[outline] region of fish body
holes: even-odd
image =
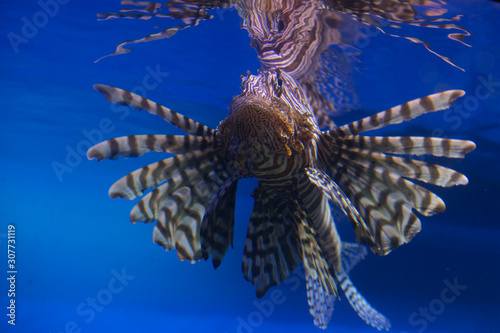
[[[247,232],[242,265],[243,276],[254,285],[259,298],[270,288],[279,284],[300,264],[305,268],[308,304],[316,326],[326,329],[332,313],[334,301],[342,291],[353,308],[366,323],[380,330],[390,328],[390,322],[366,301],[353,284],[348,274],[354,263],[364,256],[363,247],[341,241],[331,210],[339,209],[351,222],[358,243],[368,246],[376,254],[385,255],[413,238],[421,229],[415,210],[426,217],[445,210],[444,202],[437,196],[412,180],[447,187],[467,184],[467,178],[454,170],[411,158],[422,155],[461,158],[476,147],[472,141],[409,136],[393,137],[365,136],[364,132],[410,120],[424,114],[449,108],[464,92],[452,90],[414,100],[352,123],[337,127],[328,115],[342,105],[342,99],[334,100],[324,93],[322,57],[332,45],[341,45],[339,8],[365,22],[385,3],[372,2],[373,6],[351,8],[352,2],[300,0],[278,1],[205,1],[177,0],[166,3],[170,18],[181,18],[187,25],[146,37],[144,41],[168,37],[177,31],[209,18],[204,9],[236,5],[263,66],[256,75],[248,74],[242,78],[242,92],[231,102],[229,115],[214,129],[131,92],[104,85],[94,85],[110,102],[127,105],[159,116],[187,133],[183,136],[163,135],[138,135],[107,140],[89,149],[87,158],[100,160],[139,156],[150,151],[168,152],[175,155],[134,171],[116,182],[109,191],[110,197],[130,199],[143,196],[130,212],[131,221],[156,222],[152,239],[167,250],[176,249],[179,259],[194,262],[211,257],[215,268],[219,266],[233,241],[237,184],[240,178],[253,177],[259,181],[253,193],[254,204]],[[396,22],[414,19],[415,13],[397,9],[387,17]],[[149,5],[141,15],[155,16],[160,6]],[[410,3],[394,1],[396,8],[412,8]],[[127,42],[119,46],[115,54],[122,53]],[[121,17],[131,17],[126,11]]]
[[[419,137],[365,137],[360,133],[415,118],[425,113],[447,109],[463,92],[449,91],[415,100],[329,131],[320,131],[311,108],[301,104],[305,94],[296,82],[285,73],[262,71],[257,75],[244,77],[242,94],[236,97],[230,107],[230,114],[215,130],[138,95],[111,86],[95,85],[109,101],[147,110],[187,132],[186,136],[152,135],[122,137],[103,142],[89,149],[88,157],[99,159],[139,156],[149,151],[161,151],[177,154],[137,170],[119,180],[110,189],[110,196],[131,199],[142,195],[145,189],[155,188],[138,202],[131,212],[131,221],[156,222],[152,239],[166,249],[176,249],[180,259],[195,261],[211,257],[215,268],[219,265],[233,240],[237,179],[254,176],[260,182],[253,194],[255,201],[247,233],[242,268],[245,278],[254,284],[258,296],[262,297],[270,287],[278,285],[301,263],[305,266],[310,310],[318,327],[326,328],[340,287],[354,309],[364,321],[378,329],[389,329],[389,321],[367,302],[350,281],[343,259],[342,242],[337,232],[331,211],[333,206],[342,210],[352,223],[357,241],[370,247],[375,254],[384,255],[402,244],[409,242],[420,230],[420,222],[413,209],[427,216],[444,211],[445,205],[439,197],[419,185],[412,183],[411,179],[446,187],[467,184],[467,178],[456,171],[429,163],[411,159],[405,156],[428,154],[447,157],[460,158],[476,147],[471,141]]]

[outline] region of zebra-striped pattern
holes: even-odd
[[[112,185],[109,191],[110,197],[132,199],[143,195],[145,190],[155,188],[135,205],[130,215],[131,222],[143,221],[148,222],[158,221],[153,232],[153,241],[168,250],[176,248],[179,259],[193,262],[202,258],[200,233],[202,221],[213,197],[213,193],[218,191],[230,176],[225,170],[224,160],[218,149],[216,134],[212,129],[191,119],[140,96],[121,89],[103,85],[95,85],[96,89],[102,93],[110,102],[122,104],[147,111],[152,114],[158,115],[168,122],[190,134],[184,136],[162,135],[139,135],[110,139],[94,146],[87,153],[89,159],[115,159],[119,157],[138,157],[149,151],[168,152],[176,155],[141,168],[125,176]]]
[[[160,116],[167,122],[186,132],[191,135],[200,136],[208,138],[212,138],[214,134],[213,129],[205,125],[195,121],[185,116],[165,107],[146,98],[122,89],[100,84],[95,84],[93,88],[102,93],[109,102],[129,106],[139,110],[145,110],[152,114]]]
[[[321,329],[326,329],[331,318],[334,308],[334,303],[336,298],[330,294],[324,292],[324,290],[321,285],[320,281],[314,279],[306,271],[306,291],[309,307],[310,305],[310,313],[313,317],[315,326]]]
[[[87,156],[90,160],[96,158],[99,162],[105,159],[116,159],[120,157],[136,157],[141,156],[145,153],[152,151],[159,152],[167,152],[177,154],[183,154],[192,151],[204,150],[215,147],[213,139],[190,135],[181,136],[167,135],[153,135],[134,135],[116,138],[111,139],[100,143],[89,149]]]
[[[460,158],[475,148],[474,143],[469,141],[420,137],[359,137],[359,133],[412,119],[425,113],[444,109],[452,105],[455,99],[463,95],[463,91],[449,91],[415,100],[374,115],[321,134],[318,141],[319,159],[328,176],[323,176],[330,188],[338,186],[335,190],[337,197],[343,200],[329,198],[346,212],[354,228],[358,242],[369,245],[376,254],[385,255],[395,248],[410,241],[421,228],[420,219],[414,214],[413,208],[426,217],[445,210],[445,204],[438,196],[409,180],[413,179],[436,185],[447,187],[467,184],[468,180],[464,175],[448,168],[395,155],[430,155]]]
[[[347,136],[354,136],[366,131],[378,129],[392,124],[396,124],[413,119],[423,114],[443,110],[452,106],[457,98],[463,96],[466,92],[459,90],[450,90],[410,101],[387,110],[362,119],[339,127],[329,133],[332,135]]]
[[[167,197],[155,204],[159,209],[159,213],[155,216],[158,220],[153,232],[153,241],[162,246],[167,250],[176,249],[179,260],[188,260],[192,262],[202,259],[201,250],[200,239],[199,235],[202,218],[205,212],[205,203],[208,199],[207,193],[214,189],[213,187],[207,189],[205,195],[194,193],[192,187],[182,187]]]
[[[268,289],[280,283],[301,263],[305,267],[308,303],[316,326],[326,328],[332,313],[339,286],[358,315],[368,324],[380,330],[390,328],[389,321],[368,303],[352,284],[347,273],[365,254],[362,247],[343,244],[337,232],[331,209],[335,204],[347,215],[353,225],[358,242],[368,244],[375,253],[383,254],[408,241],[420,230],[420,222],[414,211],[427,216],[444,210],[445,206],[438,196],[411,181],[417,180],[442,186],[466,184],[467,178],[454,170],[399,155],[430,155],[459,158],[475,148],[473,142],[447,139],[404,137],[360,137],[360,133],[409,120],[422,114],[448,108],[463,92],[451,91],[422,98],[338,128],[328,117],[328,113],[346,103],[349,88],[342,87],[342,52],[328,52],[344,41],[338,27],[341,21],[338,10],[356,16],[363,22],[375,25],[380,17],[390,22],[433,27],[439,22],[446,29],[461,29],[440,19],[416,19],[414,8],[420,1],[364,1],[362,6],[351,1],[307,0],[174,0],[161,5],[150,2],[122,1],[123,5],[145,8],[124,8],[121,12],[102,15],[101,19],[166,17],[183,20],[183,24],[137,40],[121,43],[113,54],[129,52],[125,45],[170,37],[178,31],[211,18],[206,9],[236,5],[244,19],[244,27],[249,31],[263,68],[258,75],[249,75],[242,79],[242,93],[233,100],[228,118],[215,130],[142,97],[120,89],[103,85],[94,85],[109,101],[148,111],[188,133],[184,136],[156,135],[130,136],[108,140],[90,149],[87,157],[100,160],[139,156],[151,151],[172,153],[176,155],[136,170],[115,183],[110,190],[110,197],[132,199],[151,189],[134,207],[130,214],[131,221],[156,222],[152,239],[167,250],[176,249],[179,259],[193,261],[212,257],[213,267],[218,267],[233,240],[236,187],[239,178],[254,176],[260,182],[253,194],[255,202],[249,224],[242,265],[243,276],[254,284],[258,298],[262,297]],[[330,87],[331,75],[340,84]],[[460,33],[449,37],[461,41]],[[412,41],[424,43],[411,37],[404,37]],[[319,132],[325,126],[329,131]]]
[[[279,183],[283,181],[288,182],[295,173],[309,163],[309,155],[305,150],[309,145],[315,133],[319,133],[313,114],[308,108],[300,88],[290,76],[279,71],[270,71],[257,76],[250,75],[243,79],[243,92],[234,99],[230,107],[230,115],[218,127],[219,140],[226,146],[238,146],[238,152],[234,158],[240,160],[241,166],[251,175],[263,182],[270,182]],[[278,93],[273,85],[277,80],[281,82],[282,89]]]
[[[347,258],[342,260],[342,254],[343,250],[340,238],[337,232],[333,218],[330,213],[331,209],[327,199],[335,194],[330,192],[330,189],[317,174],[318,172],[312,169],[308,169],[307,175],[298,180],[298,194],[305,209],[310,224],[317,234],[315,238],[317,240],[322,257],[328,262],[328,266],[335,280],[341,287],[353,308],[366,323],[378,329],[389,329],[390,325],[389,321],[369,304],[351,283],[344,268],[350,269],[357,259],[354,259],[352,263]],[[311,312],[319,325],[324,325],[326,317],[322,316],[326,313],[331,313],[331,297],[339,294],[334,288],[334,290],[328,289],[323,286],[320,289],[308,294],[310,303]],[[322,307],[323,311],[318,311],[318,306]],[[318,296],[320,301],[316,303]],[[352,252],[357,250],[351,248]]]
[[[282,104],[289,110],[310,118],[307,120],[312,124],[309,126],[315,126],[314,115],[307,102],[307,97],[295,79],[289,74],[277,68],[276,70],[262,71],[257,75],[248,75],[242,79],[242,92],[233,102],[231,108],[235,109],[237,105],[245,104],[249,104],[249,97],[260,103],[258,104],[264,104],[268,108],[273,106],[273,103]],[[291,115],[283,115],[289,117]]]
[[[293,271],[300,261],[301,256],[300,251],[301,247],[297,233],[296,227],[305,217],[303,212],[293,199],[293,194],[286,187],[284,192],[277,191],[274,187],[266,188],[259,185],[252,195],[255,201],[248,228],[242,263],[242,269],[245,279],[255,286],[257,297],[263,297],[268,289],[281,283]]]
[[[457,158],[463,158],[469,152],[475,149],[475,145],[469,141],[463,140],[447,139],[428,137],[387,137],[371,136],[367,137],[361,136],[349,136],[337,141],[339,145],[348,149],[368,149],[372,152],[382,152],[390,154],[403,155],[414,155],[418,156],[427,154],[440,157]],[[336,139],[327,133],[324,137],[331,141],[336,141]]]
[[[335,299],[338,294],[337,286],[334,279],[330,273],[330,267],[318,242],[318,236],[313,228],[308,225],[308,221],[303,221],[298,226],[298,234],[302,248],[302,260],[305,270],[307,295],[310,312],[314,319],[314,323],[317,327],[325,329],[330,319],[333,309],[333,304]]]
[[[236,6],[244,20],[243,25],[247,30],[258,53],[258,57],[264,69],[268,70],[279,69],[293,77],[301,86],[306,93],[308,103],[313,109],[319,127],[333,129],[335,125],[328,115],[342,110],[349,109],[350,105],[346,100],[351,100],[352,90],[349,84],[345,85],[347,89],[338,85],[331,85],[331,79],[335,77],[335,82],[348,82],[347,75],[349,65],[340,67],[328,57],[335,52],[330,46],[342,44],[339,27],[342,21],[341,16],[338,12],[324,8],[322,1],[293,0],[287,1],[243,1],[237,2]],[[344,52],[336,52],[338,58],[347,59]]]
[[[234,220],[236,193],[238,179],[238,175],[234,175],[224,183],[213,196],[214,199],[211,202],[203,219],[200,232],[203,258],[207,261],[211,253],[214,268],[216,268],[221,264],[222,260],[230,245],[233,246],[234,224]]]
[[[329,271],[327,263],[322,257],[320,248],[316,255],[316,262],[321,262],[325,264],[321,270],[317,270],[318,274],[316,274],[317,278],[313,276],[310,269],[305,272],[308,303],[310,307],[310,312],[314,319],[314,324],[321,329],[326,329],[333,312],[335,297],[332,289],[324,288],[325,284],[320,281],[325,281],[333,287],[337,287]],[[343,269],[346,274],[361,260],[366,256],[367,252],[365,247],[357,244],[346,242],[342,242],[342,253],[341,258]],[[315,230],[309,228],[312,237]],[[304,262],[304,266],[308,267],[307,262]],[[379,315],[372,315],[376,319]],[[348,294],[351,294],[350,289]]]
[[[300,82],[300,79],[317,70],[319,65],[319,57],[331,44],[340,44],[340,33],[337,28],[341,21],[340,14],[323,8],[321,1],[296,0],[292,1],[244,1],[237,2],[237,7],[243,20],[243,27],[248,31],[254,45],[258,52],[258,57],[265,69],[280,69],[287,73]]]
[[[191,181],[193,178],[215,169],[217,169],[217,161],[212,151],[204,151],[202,152],[194,152],[183,155],[177,155],[151,164],[141,168],[125,176],[113,184],[110,189],[109,194],[112,198],[116,198],[133,199],[142,195],[145,190],[155,187],[166,181],[170,182],[164,185],[167,187],[173,189],[177,188],[181,184]]]
[[[347,299],[353,308],[360,317],[363,320],[369,325],[379,330],[390,330],[391,325],[388,319],[371,306],[353,284],[347,274],[340,274],[339,277],[339,283]]]
[[[308,218],[311,222],[311,226],[316,232],[316,238],[321,247],[323,256],[328,263],[330,268],[336,272],[342,272],[341,255],[341,242],[331,213],[331,209],[326,194],[322,187],[319,187],[305,175],[303,175],[298,182],[297,189],[299,196],[307,214]]]

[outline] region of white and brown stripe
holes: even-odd
[[[259,186],[252,195],[255,200],[254,207],[250,218],[242,263],[242,269],[245,279],[253,283],[258,297],[262,297],[270,287],[275,286],[285,280],[298,264],[302,257],[300,251],[301,247],[297,233],[297,225],[305,217],[293,198],[293,193],[289,191],[291,187],[284,187],[281,192],[274,187],[267,187]]]
[[[124,156],[138,156],[149,151],[171,152],[177,155],[134,171],[115,183],[110,190],[111,197],[136,198],[149,188],[154,189],[142,198],[131,211],[131,221],[157,222],[152,239],[167,250],[176,248],[179,258],[194,261],[211,256],[215,268],[220,264],[233,238],[236,185],[239,178],[253,176],[260,181],[254,194],[255,202],[248,229],[242,267],[245,278],[254,284],[258,297],[263,296],[269,288],[282,282],[301,261],[306,269],[308,301],[317,326],[326,327],[333,308],[333,301],[339,285],[358,314],[364,321],[378,329],[387,329],[390,325],[386,318],[370,306],[354,286],[347,275],[348,260],[343,259],[342,244],[331,213],[331,203],[341,208],[353,225],[357,241],[369,245],[375,253],[383,255],[404,243],[409,242],[420,229],[420,222],[413,210],[427,216],[443,211],[445,207],[441,199],[419,185],[412,183],[412,179],[442,186],[467,184],[467,178],[454,170],[409,158],[408,155],[431,155],[460,158],[476,147],[471,141],[418,137],[361,137],[361,133],[414,118],[423,114],[448,108],[464,92],[450,91],[418,99],[330,131],[320,132],[300,86],[286,73],[267,71],[244,79],[244,92],[233,101],[229,117],[215,130],[137,95],[109,86],[96,86],[110,101],[127,105],[156,114],[190,134],[185,136],[152,135],[124,137],[109,140],[90,149],[88,155],[99,160]]]
[[[236,194],[238,175],[233,175],[212,195],[212,199],[203,218],[200,233],[203,259],[207,260],[211,254],[213,265],[216,269],[221,262],[230,245],[233,245],[235,210]]]
[[[218,267],[233,240],[236,191],[238,178],[257,177],[259,184],[253,195],[255,202],[249,224],[242,265],[243,276],[254,284],[258,297],[262,297],[268,289],[280,283],[302,262],[306,272],[308,304],[316,326],[326,328],[340,286],[353,308],[365,322],[380,330],[390,328],[388,320],[371,306],[355,288],[347,275],[349,268],[363,256],[359,250],[344,251],[332,214],[332,205],[338,206],[351,220],[358,242],[369,245],[375,253],[383,255],[411,239],[420,229],[420,222],[415,212],[428,216],[444,210],[444,202],[430,191],[411,181],[417,180],[446,187],[468,183],[465,176],[451,169],[411,159],[410,155],[429,155],[460,158],[476,147],[470,141],[419,137],[361,137],[361,133],[415,118],[422,114],[448,108],[464,92],[450,91],[414,100],[367,118],[336,128],[326,115],[327,110],[335,107],[321,78],[326,73],[336,76],[336,71],[319,72],[328,46],[340,43],[338,10],[357,16],[364,22],[373,24],[378,17],[394,22],[423,25],[445,21],[415,19],[414,6],[417,2],[381,1],[362,1],[363,7],[348,1],[291,0],[277,1],[173,0],[162,6],[149,2],[124,1],[124,5],[143,6],[143,9],[126,8],[119,14],[109,14],[103,18],[123,17],[145,19],[156,16],[180,19],[184,24],[141,39],[120,44],[115,53],[127,52],[123,45],[169,37],[178,31],[211,17],[205,10],[236,4],[245,20],[244,25],[249,31],[263,67],[259,74],[243,77],[242,93],[233,100],[228,118],[215,130],[145,98],[117,88],[103,85],[95,86],[109,101],[148,111],[187,132],[186,136],[152,135],[129,136],[109,140],[89,149],[88,156],[99,160],[139,156],[150,151],[172,153],[176,155],[136,170],[115,183],[110,190],[111,197],[134,198],[151,189],[133,208],[130,215],[131,221],[156,222],[152,239],[167,250],[176,249],[180,259],[194,261],[211,257],[214,267]],[[331,130],[323,132],[318,129],[324,125]],[[445,23],[444,28],[455,28]]]
[[[114,138],[100,143],[94,146],[89,150],[87,155],[89,159],[96,159],[99,161],[106,159],[116,159],[120,157],[136,157],[141,156],[145,153],[152,151],[159,152],[167,152],[177,154],[182,154],[193,151],[202,151],[215,146],[213,138],[207,138],[191,135],[180,136],[170,135],[136,135]]]
[[[176,112],[150,100],[146,98],[125,90],[105,85],[97,84],[93,87],[103,94],[109,102],[129,106],[139,110],[145,110],[152,114],[157,115],[164,119],[167,122],[192,135],[212,138],[214,134],[213,129]]]
[[[452,106],[457,98],[462,96],[466,93],[460,90],[450,90],[410,101],[387,110],[362,119],[339,127],[330,132],[332,135],[347,136],[357,135],[363,132],[380,128],[393,124],[398,124],[404,121],[408,121],[426,113],[438,111],[446,109]]]
[[[461,158],[476,147],[471,141],[420,137],[359,137],[359,133],[412,119],[426,113],[449,108],[457,98],[463,95],[463,91],[448,91],[412,101],[358,121],[321,134],[318,143],[318,155],[321,166],[332,179],[332,183],[336,183],[347,198],[339,204],[347,213],[354,227],[358,241],[371,247],[376,254],[384,255],[400,245],[410,241],[421,228],[419,218],[413,213],[412,208],[426,217],[445,210],[444,202],[437,195],[410,181],[414,179],[441,186],[465,185],[468,181],[464,175],[448,168],[406,157],[399,157],[393,155],[430,155]]]

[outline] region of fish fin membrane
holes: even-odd
[[[302,210],[296,210],[297,206],[295,202],[288,199],[293,197],[293,193],[281,192],[273,188],[265,188],[259,185],[253,193],[254,201],[254,206],[249,222],[242,263],[242,271],[245,279],[253,284],[258,298],[264,296],[268,289],[284,281],[297,266],[300,261],[301,257],[296,225],[300,224],[304,218]]]
[[[203,258],[207,261],[211,253],[214,268],[218,267],[222,261],[224,256],[228,249],[229,245],[233,245],[236,193],[238,178],[234,175],[224,183],[215,193],[212,197],[211,202],[203,219],[201,227],[201,241]]]
[[[121,89],[103,85],[95,85],[96,89],[102,93],[111,102],[125,105],[144,110],[161,117],[166,121],[187,132],[185,136],[163,135],[139,135],[116,138],[102,142],[89,149],[87,153],[89,159],[115,159],[119,157],[136,157],[151,151],[172,153],[176,155],[142,167],[123,177],[112,185],[109,191],[110,198],[132,199],[143,196],[133,208],[129,216],[132,222],[142,221],[147,223],[157,221],[153,233],[153,241],[168,250],[176,249],[179,259],[194,262],[202,258],[200,232],[203,219],[211,202],[213,193],[217,193],[230,177],[223,163],[216,145],[216,138],[211,128],[140,96]],[[151,191],[144,196],[146,189]]]
[[[350,272],[358,263],[366,257],[367,253],[366,247],[362,245],[356,243],[346,242],[342,242],[342,253],[341,257],[343,270],[344,270],[346,274]]]
[[[337,192],[337,188],[330,183],[328,175],[315,168],[307,168],[305,174],[298,180],[298,193],[304,206],[310,225],[314,227],[310,233],[319,250],[317,252],[322,253],[319,257],[327,262],[328,272],[316,271],[324,273],[322,275],[330,278],[329,282],[331,287],[322,283],[314,274],[315,270],[308,270],[308,256],[304,254],[304,264],[306,268],[307,290],[310,312],[314,317],[316,326],[325,329],[333,310],[334,299],[339,296],[338,290],[331,290],[339,285],[343,290],[351,305],[361,318],[370,325],[378,329],[388,329],[390,325],[385,317],[372,308],[359,292],[355,288],[347,275],[354,265],[366,256],[366,249],[362,245],[341,242],[340,238],[336,230],[333,218],[329,213],[330,203],[339,204],[343,201],[348,201]]]

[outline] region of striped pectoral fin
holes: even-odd
[[[347,274],[339,275],[339,283],[345,295],[352,307],[357,313],[361,319],[365,321],[366,323],[379,330],[389,330],[391,326],[389,320],[370,305],[367,301],[354,285]]]
[[[299,263],[300,246],[296,232],[296,226],[298,217],[289,206],[289,202],[284,201],[276,196],[276,192],[263,190],[259,186],[253,193],[255,201],[248,228],[242,264],[242,271],[246,280],[252,282],[256,290],[257,297],[263,297],[269,288],[277,285],[286,279]]]
[[[220,264],[224,256],[228,249],[230,244],[233,245],[234,227],[234,218],[236,198],[236,193],[238,178],[237,176],[233,176],[223,184],[213,196],[211,202],[203,219],[201,227],[201,235],[202,255],[206,261],[211,253],[213,265],[216,269]]]
[[[370,247],[376,254],[385,255],[395,248],[410,241],[421,229],[420,221],[411,209],[413,208],[425,215],[430,215],[444,211],[445,206],[442,200],[431,192],[403,178],[398,174],[388,172],[386,168],[381,168],[374,164],[367,162],[370,167],[357,165],[355,161],[338,161],[337,168],[329,170],[333,178],[332,183],[337,184],[349,198],[349,202],[361,216],[363,222],[354,224],[355,228],[361,226],[361,232],[356,232],[357,241]]]
[[[423,114],[443,110],[452,106],[457,98],[463,96],[466,92],[459,90],[451,90],[439,93],[414,100],[362,119],[339,127],[331,132],[332,136],[354,136],[366,131],[378,129],[392,124],[396,124],[413,119]]]
[[[102,142],[90,148],[87,154],[88,159],[96,159],[99,161],[106,159],[116,159],[119,157],[135,157],[142,156],[144,153],[152,151],[159,152],[165,152],[177,154],[181,154],[194,151],[204,150],[208,148],[213,148],[213,138],[206,138],[190,135],[181,136],[169,135],[130,135],[132,136],[119,137]]]
[[[221,168],[212,150],[205,151],[189,153],[182,155],[177,155],[143,167],[123,177],[112,185],[109,191],[110,198],[117,198],[132,199],[142,195],[143,191],[157,186],[166,180],[170,180],[168,187],[173,189],[174,186],[179,186],[179,184],[187,184],[191,179],[208,174],[211,170],[218,170]]]
[[[174,192],[183,187],[187,187],[200,192],[200,196],[204,197],[204,204],[207,208],[210,202],[210,198],[218,189],[222,184],[221,177],[224,173],[223,171],[215,172],[212,165],[208,165],[202,169],[198,168],[187,168],[180,173],[175,173],[162,184],[142,198],[133,208],[130,214],[130,220],[134,223],[139,221],[148,222],[154,221],[158,216],[163,204],[163,201],[170,197]]]
[[[416,155],[415,150],[423,154],[423,150],[436,156],[453,157],[462,157],[468,152],[475,148],[474,143],[469,141],[430,138],[410,137],[362,137],[358,136],[339,138],[334,138],[324,131],[320,136],[320,148],[325,152],[326,160],[331,160],[338,164],[335,169],[340,169],[340,164],[348,167],[353,164],[357,165],[358,171],[367,172],[376,167],[382,168],[391,173],[407,178],[418,180],[435,185],[446,187],[468,184],[468,180],[466,176],[454,170],[434,164],[405,157],[393,156],[398,154],[411,155]],[[416,148],[409,142],[413,140],[420,142]],[[403,141],[407,147],[395,147]],[[431,146],[436,139],[438,147]],[[425,145],[426,140],[430,146]],[[336,173],[334,169],[332,175]]]
[[[146,213],[147,222],[156,219],[158,221],[155,227],[153,235],[153,241],[168,250],[176,248],[179,259],[193,262],[202,259],[200,232],[201,224],[212,195],[219,187],[216,180],[209,181],[205,178],[199,178],[198,181],[192,180],[188,186],[181,187],[170,193],[166,192],[151,196],[149,202],[142,204],[139,208],[141,214]],[[131,215],[135,214],[133,209]],[[144,211],[140,210],[147,207]],[[134,209],[140,205],[138,204]]]
[[[339,138],[334,138],[330,136],[328,132],[323,132],[322,135],[327,137],[326,139],[332,144],[345,149],[355,149],[366,150],[370,152],[376,152],[400,155],[413,155],[417,156],[426,155],[431,155],[439,157],[458,158],[463,158],[468,153],[476,148],[475,142],[465,140],[447,139],[431,137],[418,137],[414,136],[408,137],[357,136],[350,136]]]
[[[436,195],[430,191],[403,178],[400,174],[382,166],[370,165],[363,163],[358,164],[356,160],[351,160],[349,166],[346,166],[346,172],[352,177],[357,176],[350,181],[345,177],[347,186],[358,183],[365,194],[368,190],[378,205],[389,210],[393,207],[397,207],[400,202],[406,203],[423,215],[428,216],[445,210],[444,202]]]
[[[475,144],[471,141],[421,137],[362,137],[351,134],[412,118],[414,114],[411,110],[417,110],[419,115],[426,110],[437,110],[448,104],[459,94],[455,91],[430,96],[423,100],[410,102],[408,106],[400,106],[395,119],[390,116],[392,112],[386,113],[387,118],[376,116],[345,126],[352,133],[346,136],[343,130],[320,133],[318,144],[320,158],[330,179],[327,187],[336,188],[336,193],[341,200],[332,200],[346,212],[355,229],[357,241],[370,247],[376,254],[385,255],[395,248],[410,241],[421,229],[421,223],[413,209],[426,216],[445,211],[445,204],[439,197],[430,191],[412,182],[413,179],[445,187],[468,184],[468,180],[466,176],[454,170],[434,164],[396,155],[430,155],[446,157],[460,158],[475,148]],[[342,192],[347,197],[345,201]]]
[[[368,227],[363,218],[356,208],[351,202],[349,198],[337,184],[331,180],[329,176],[322,172],[314,168],[307,168],[305,176],[300,180],[305,183],[310,182],[309,188],[311,184],[313,184],[324,192],[322,193],[327,196],[328,200],[341,209],[346,216],[347,216],[353,227],[355,232],[357,241],[363,244],[368,244],[364,241],[360,240],[370,239]]]
[[[179,259],[193,262],[202,259],[199,233],[202,219],[205,212],[205,207],[196,198],[189,187],[183,187],[178,190],[161,202],[161,206],[158,217],[158,221],[153,232],[153,241],[162,246],[167,250],[176,249]]]
[[[106,85],[95,84],[93,88],[102,93],[109,102],[122,105],[131,106],[136,109],[145,110],[152,114],[162,117],[165,121],[190,134],[198,136],[202,136],[208,138],[212,138],[214,133],[213,129],[165,107],[146,98],[125,90]]]

